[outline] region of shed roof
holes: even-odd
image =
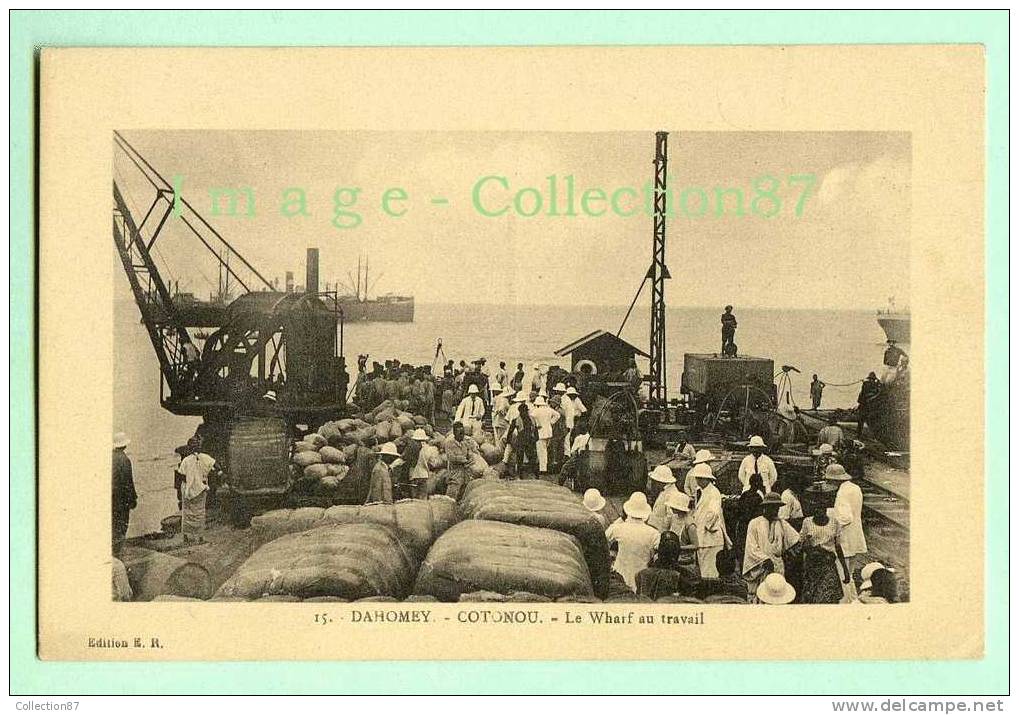
[[[644,357],[650,357],[646,352],[611,333],[600,329],[594,331],[555,351],[555,355],[559,357],[563,357],[570,354],[576,350],[596,340],[604,338],[614,342],[630,351],[634,352]]]

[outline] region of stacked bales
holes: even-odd
[[[255,517],[250,522],[255,543],[263,544],[285,535],[334,524],[377,524],[389,527],[413,556],[420,561],[437,538],[458,521],[455,502],[446,496],[434,496],[426,500],[407,499],[391,504],[376,503],[364,506],[334,506],[327,508],[311,507],[275,510]]]
[[[441,601],[456,602],[464,595],[485,592],[506,595],[526,593],[545,599],[569,597],[593,597],[593,589],[588,569],[579,544],[575,538],[563,532],[494,521],[477,520],[462,522],[450,528],[432,546],[418,573],[414,591],[416,596],[432,596]]]
[[[481,519],[557,530],[574,536],[581,545],[596,596],[603,599],[608,595],[610,570],[608,546],[601,520],[586,508],[579,497],[567,488],[538,480],[505,481],[487,480],[474,480],[467,485],[459,505],[460,519]]]
[[[403,599],[410,593],[418,563],[390,528],[377,524],[350,523],[329,525],[283,536],[262,546],[222,585],[216,594],[216,599],[255,599],[290,600],[323,597],[333,597],[351,600],[382,596]]]

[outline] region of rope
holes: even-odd
[[[847,383],[833,383],[818,379],[824,383],[827,388],[827,386],[836,387],[851,387],[864,382],[865,381],[861,379],[853,382]]]

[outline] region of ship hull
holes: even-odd
[[[343,312],[344,322],[414,322],[414,300],[396,302],[362,301],[340,302],[339,306]]]
[[[898,343],[903,343],[908,344],[910,341],[910,318],[905,316],[889,316],[879,316],[877,320],[884,331],[888,340],[892,340]]]
[[[885,387],[874,402],[871,415],[868,421],[875,437],[890,450],[909,452],[910,446],[910,391],[908,379],[902,379]]]

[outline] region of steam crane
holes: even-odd
[[[338,329],[343,327],[335,303],[318,291],[317,265],[309,261],[306,293],[280,292],[191,206],[122,135],[114,132],[113,238],[135,301],[160,366],[160,405],[175,415],[202,416],[203,450],[213,455],[224,468],[230,490],[246,514],[252,500],[281,496],[290,490],[289,445],[297,424],[313,428],[344,413],[347,379],[342,349],[338,349]],[[170,270],[159,247],[169,241],[169,248],[177,247],[180,233],[186,238],[187,266],[197,266],[199,259],[212,260],[220,274],[219,293],[208,301],[196,300],[191,293],[173,293],[163,271]],[[223,287],[232,281],[242,292],[233,299]],[[144,196],[140,210],[136,202],[139,194]]]

